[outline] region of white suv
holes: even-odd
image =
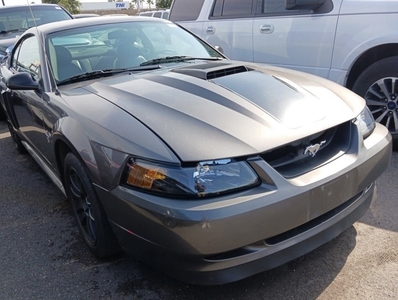
[[[168,19],[169,15],[169,10],[158,10],[156,11],[147,11],[139,13],[139,17],[140,16],[157,17],[158,18]]]
[[[376,120],[388,127],[391,133],[398,137],[398,0],[173,0],[169,19],[192,31],[214,46],[219,46],[229,58],[254,62],[273,64],[312,73],[327,78],[347,87],[365,98]]]

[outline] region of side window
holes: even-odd
[[[251,0],[216,0],[213,11],[212,17],[231,17],[229,16],[238,17],[243,17],[252,15],[253,11],[253,1]]]
[[[287,0],[264,0],[263,2],[263,6],[262,13],[269,14],[278,12],[285,11],[285,1]]]
[[[162,12],[157,12],[153,14],[153,17],[160,18],[161,18]]]
[[[287,2],[287,0],[259,0],[262,4],[261,11],[258,7],[256,11],[260,14],[269,15],[269,14],[274,15],[291,15],[312,14],[316,13],[318,14],[330,12],[333,8],[333,4],[331,0],[318,0],[317,3],[311,3],[309,4],[305,1],[299,1],[295,4]]]
[[[19,46],[17,51],[16,51],[14,56],[13,65],[14,69],[18,72],[27,72],[31,74],[38,81],[39,74],[40,60],[38,42],[36,36],[31,36],[23,41]]]
[[[202,8],[204,1],[205,0],[174,0],[171,9],[169,19],[175,22],[178,21],[192,21],[197,19],[198,18]]]

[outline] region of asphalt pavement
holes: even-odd
[[[169,299],[177,300],[202,299],[352,299],[398,299],[398,152],[394,152],[390,167],[377,182],[377,198],[365,216],[337,238],[308,254],[282,266],[235,283],[218,286],[195,286],[180,282],[126,255],[121,254],[105,260],[98,259],[91,255],[80,238],[68,203],[62,193],[56,188],[30,156],[18,154],[14,148],[5,122],[0,122],[0,300],[7,299]]]

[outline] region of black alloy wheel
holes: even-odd
[[[98,257],[105,257],[119,252],[120,248],[107,219],[107,217],[93,188],[92,184],[80,160],[73,153],[68,153],[65,158],[64,165],[65,190],[71,205],[73,213],[77,222],[78,227],[83,239],[90,251]]]

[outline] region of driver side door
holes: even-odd
[[[8,91],[7,104],[9,108],[11,121],[15,129],[19,131],[24,140],[37,152],[44,145],[48,144],[43,126],[43,117],[42,108],[44,104],[42,88],[40,88],[41,76],[40,68],[41,64],[40,59],[39,42],[36,36],[32,35],[26,38],[18,44],[16,49],[12,53],[10,64],[10,73],[13,74],[24,72],[29,74],[33,80],[39,82],[39,88],[34,90],[20,90],[16,89]]]

